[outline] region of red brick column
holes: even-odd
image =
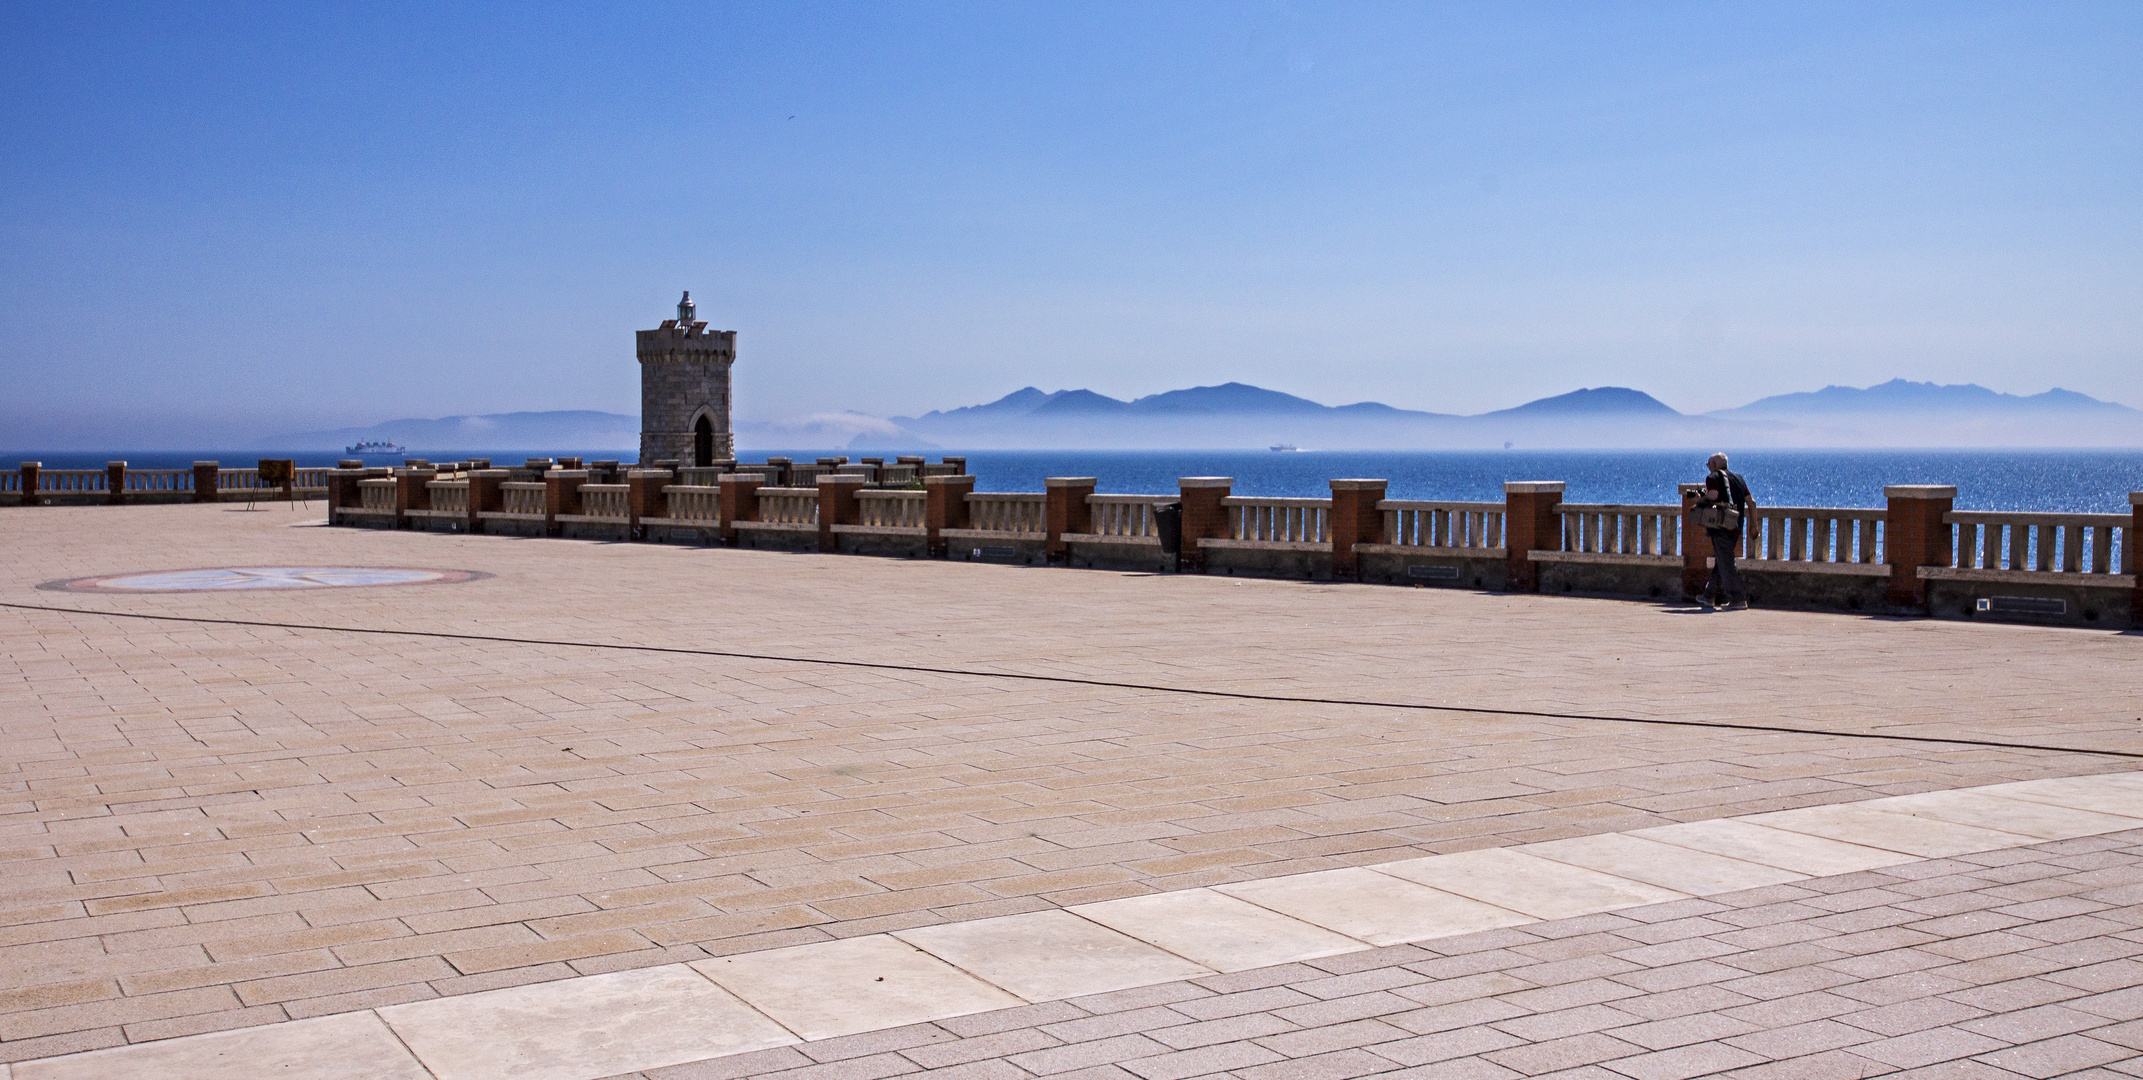
[[[108,503],[112,505],[122,505],[125,500],[127,461],[112,461],[107,463],[107,485]]]
[[[408,527],[407,510],[430,510],[430,492],[427,484],[438,476],[436,470],[405,469],[397,475],[396,508],[397,515],[396,522],[397,527]]]
[[[818,477],[817,484],[819,499],[819,552],[830,553],[838,551],[837,538],[832,526],[836,524],[856,524],[859,519],[859,509],[856,495],[865,485],[862,477],[852,474],[829,474]]]
[[[1222,501],[1232,492],[1232,477],[1186,477],[1178,479],[1182,510],[1182,544],[1180,567],[1184,571],[1202,572],[1204,568],[1203,551],[1198,541],[1207,538],[1226,538],[1229,532],[1227,510]]]
[[[21,495],[20,506],[35,506],[42,505],[42,500],[38,490],[41,470],[41,462],[25,462],[20,463],[20,487]]]
[[[588,472],[583,469],[554,468],[544,473],[545,491],[545,535],[558,536],[561,529],[556,519],[561,515],[577,515],[582,513],[579,488],[588,481]]]
[[[764,484],[763,474],[753,473],[744,474],[730,473],[718,476],[718,530],[722,543],[734,545],[738,542],[739,534],[733,523],[740,521],[759,521],[758,491]]]
[[[1063,539],[1064,533],[1091,533],[1091,509],[1086,500],[1095,491],[1097,480],[1092,477],[1045,477],[1045,558],[1054,561],[1068,558],[1068,545]]]
[[[220,498],[220,463],[213,461],[197,461],[192,464],[193,478],[193,501],[198,502],[217,502]],[[332,477],[329,512],[332,522],[334,507],[345,504],[336,502]]]
[[[473,535],[483,531],[480,514],[490,512],[497,512],[503,509],[503,494],[501,486],[512,475],[509,469],[484,469],[472,471],[469,478],[469,515],[468,530]]]
[[[1526,554],[1534,550],[1560,550],[1562,546],[1561,518],[1554,510],[1562,501],[1565,483],[1558,481],[1531,481],[1527,482],[1506,482],[1505,543],[1507,554],[1506,589],[1518,592],[1537,592],[1539,587],[1538,567]]]
[[[926,499],[925,503],[926,547],[929,557],[943,558],[948,556],[948,546],[940,533],[945,529],[967,529],[970,523],[969,506],[965,496],[973,492],[977,480],[971,475],[929,477],[924,480]]]
[[[1356,543],[1387,543],[1384,533],[1385,517],[1377,505],[1386,498],[1388,482],[1382,479],[1332,479],[1330,483],[1332,506],[1329,520],[1332,549],[1332,567],[1335,578],[1358,579],[1359,571],[1355,550]]]
[[[337,524],[341,509],[362,506],[360,482],[365,472],[362,468],[341,467],[329,472],[327,479],[327,508],[330,525]],[[195,464],[195,501],[216,501],[219,497],[216,491],[220,470],[216,463],[203,462]],[[207,495],[203,494],[203,484],[207,485]]]
[[[667,518],[667,497],[663,489],[672,480],[672,474],[661,470],[633,468],[626,471],[626,483],[628,487],[628,536],[633,539],[645,539],[643,518]]]
[[[1951,511],[1957,488],[1945,485],[1894,485],[1883,488],[1888,503],[1884,527],[1885,562],[1892,568],[1885,601],[1893,607],[1925,611],[1927,602],[1925,582],[1917,576],[1921,566],[1948,566],[1952,564],[1952,528],[1943,519]]]
[[[2132,627],[2143,628],[2143,567],[2138,567],[2138,559],[2143,557],[2143,492],[2131,492],[2129,496],[2132,511],[2130,524],[2124,531],[2124,549],[2121,559],[2122,572],[2135,577],[2137,583],[2132,596]]]
[[[1702,593],[1710,578],[1709,560],[1711,555],[1711,546],[1708,532],[1696,523],[1696,501],[1705,488],[1702,483],[1686,484],[1677,485],[1684,509],[1679,519],[1680,541],[1683,561],[1681,585],[1685,598],[1693,598]]]

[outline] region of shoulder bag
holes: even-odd
[[[1703,528],[1731,532],[1741,528],[1741,515],[1732,505],[1732,473],[1721,473],[1721,501],[1701,507],[1696,512],[1696,522]]]

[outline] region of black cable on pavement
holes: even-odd
[[[94,610],[0,602],[0,608],[42,612],[201,624],[378,635],[727,658],[927,674],[1037,682],[1252,701],[1343,706],[1712,729],[2093,755],[2143,760],[2143,752],[2083,748],[1960,738],[1796,728],[1785,726],[1553,712],[1534,710],[1282,695],[1123,682],[1069,676],[993,671],[666,646],[591,642],[438,631],[389,629]]]

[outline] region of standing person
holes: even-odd
[[[1706,610],[1710,610],[1723,601],[1728,611],[1745,610],[1749,607],[1735,560],[1741,541],[1743,529],[1754,506],[1753,499],[1744,478],[1728,469],[1728,456],[1721,451],[1708,458],[1709,473],[1695,504],[1700,507],[1723,505],[1740,513],[1739,521],[1734,529],[1707,528],[1714,554],[1713,570],[1697,602]]]

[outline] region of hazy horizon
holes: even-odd
[[[2143,71],[2143,7],[1924,3],[1881,6],[1012,6],[983,4],[640,7],[500,4],[404,9],[13,6],[0,14],[0,179],[9,260],[0,269],[0,444],[208,444],[422,417],[570,409],[637,412],[633,330],[655,326],[688,288],[714,327],[739,331],[734,404],[739,430],[850,410],[888,418],[987,402],[1026,385],[1087,389],[1120,398],[1237,380],[1319,401],[1474,415],[1585,387],[1632,386],[1692,415],[1782,394],[1902,378],[2031,395],[2054,387],[2143,406]]]

